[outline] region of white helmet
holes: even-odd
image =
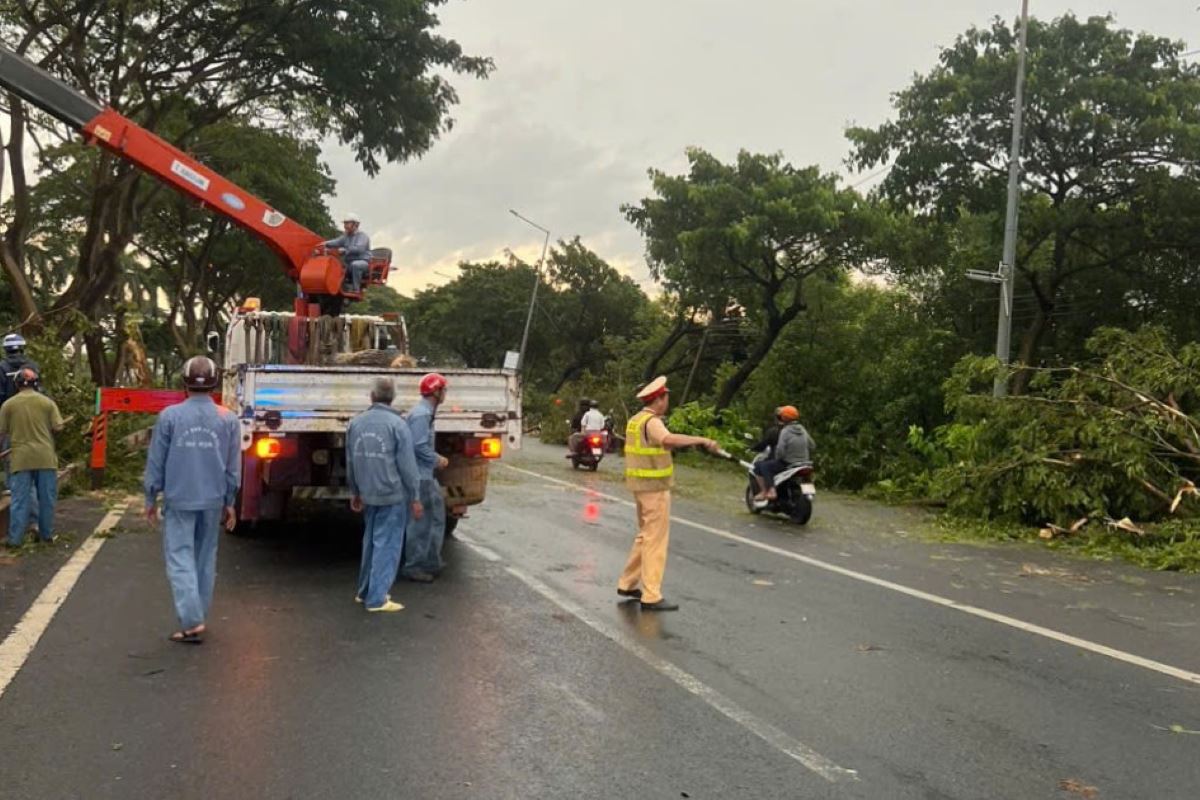
[[[14,353],[21,351],[26,347],[26,341],[20,334],[14,333],[10,333],[3,338],[3,348],[5,352]]]
[[[353,223],[360,224],[361,220],[357,214],[352,212],[346,213],[343,218],[343,223]]]

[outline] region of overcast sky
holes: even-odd
[[[619,205],[647,196],[649,167],[677,173],[685,167],[684,149],[694,144],[729,160],[740,149],[782,153],[792,162],[842,171],[847,147],[842,133],[848,124],[878,124],[889,116],[889,95],[935,64],[938,51],[971,25],[985,25],[996,15],[1016,19],[1020,0],[656,0],[452,0],[442,13],[442,31],[462,44],[468,53],[493,57],[497,69],[487,81],[456,78],[461,104],[452,112],[457,125],[422,160],[388,167],[373,180],[362,174],[349,153],[331,148],[325,154],[340,188],[332,213],[359,212],[375,246],[394,248],[393,286],[405,292],[446,281],[459,261],[491,258],[508,249],[536,261],[543,235],[507,214],[512,207],[553,231],[553,240],[579,235],[590,248],[649,287],[640,237],[619,213]],[[1031,14],[1047,19],[1071,10],[1081,17],[1112,12],[1121,26],[1169,36],[1200,48],[1198,0],[1110,0],[1098,2],[1031,1]]]

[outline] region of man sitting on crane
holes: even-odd
[[[360,293],[368,270],[371,251],[369,236],[360,230],[360,219],[357,214],[349,213],[343,218],[344,234],[336,238],[323,243],[324,247],[341,249],[346,270],[346,277],[343,282],[344,287],[348,285],[349,290],[356,294]]]

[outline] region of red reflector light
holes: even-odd
[[[502,449],[501,439],[497,438],[486,438],[481,441],[480,446],[480,453],[485,458],[496,458],[500,457]]]
[[[258,457],[262,459],[273,459],[279,456],[282,448],[279,440],[274,438],[259,438],[255,445],[255,452]]]

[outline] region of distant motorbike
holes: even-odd
[[[592,471],[597,470],[607,448],[609,438],[607,431],[589,431],[580,434],[574,438],[574,443],[567,456],[575,469],[585,468]]]

